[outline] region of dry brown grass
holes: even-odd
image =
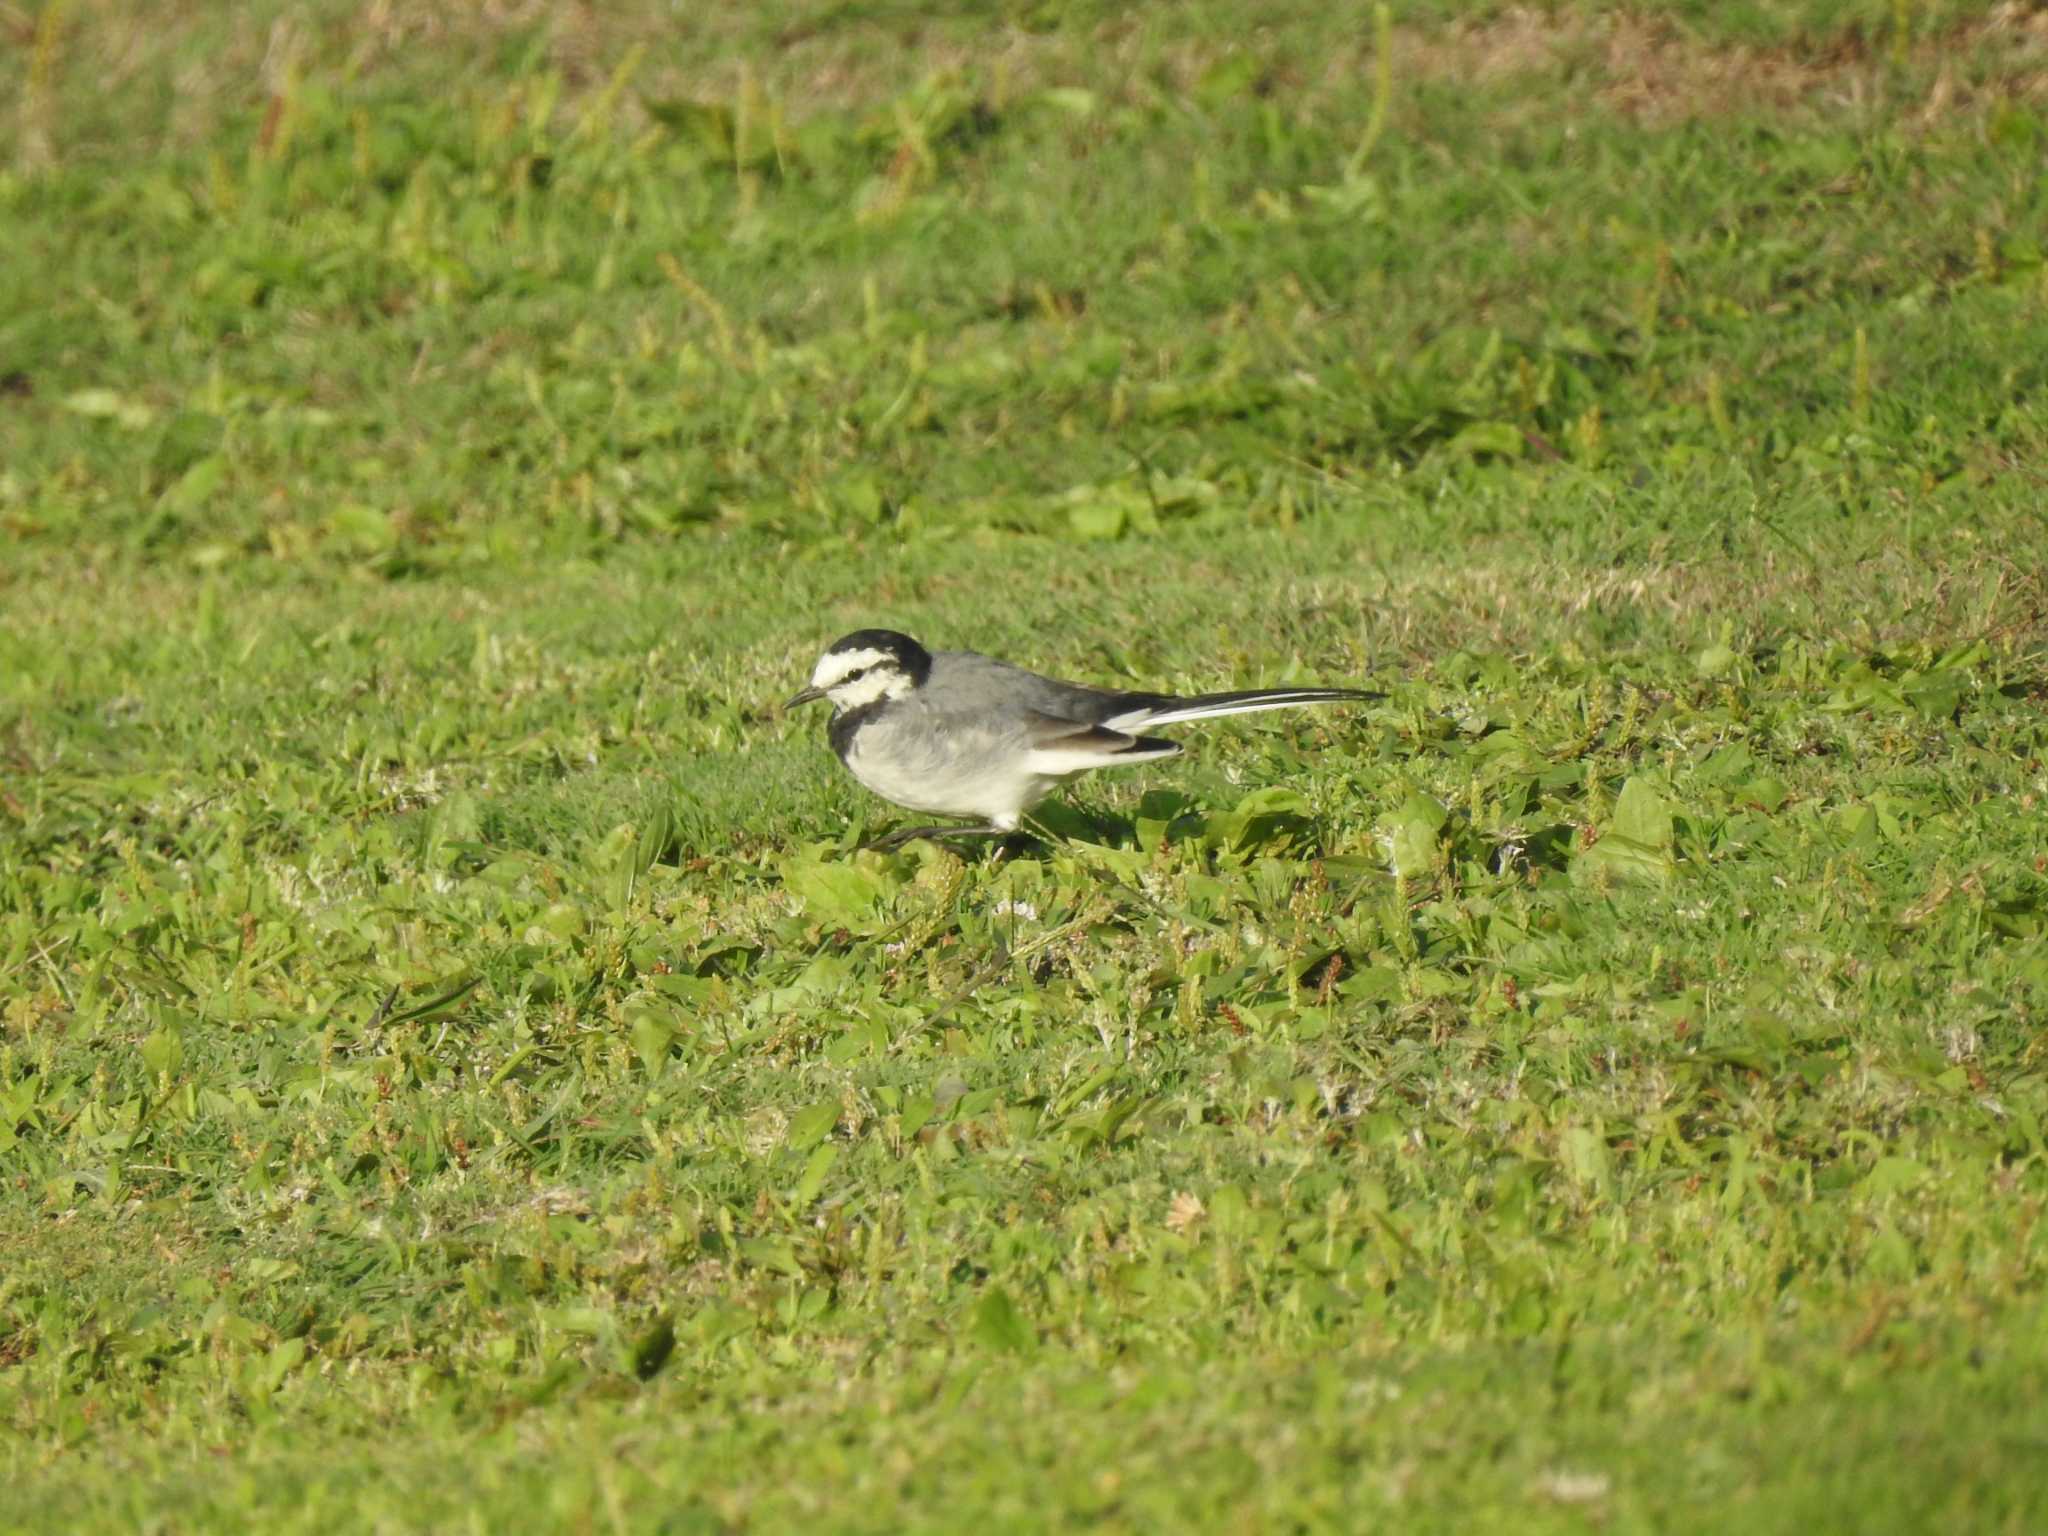
[[[1755,112],[1834,111],[1864,107],[1881,98],[1899,62],[1890,49],[1851,35],[1822,51],[1705,44],[1668,18],[1628,14],[1550,14],[1517,9],[1486,22],[1434,34],[1408,29],[1397,38],[1397,77],[1493,84],[1553,77],[1577,85],[1580,99],[1650,125]],[[2038,98],[2048,94],[2048,11],[2008,2],[1981,20],[1911,44],[1904,58],[1908,77],[1934,77],[1921,109],[1923,115],[1962,107],[1984,94]]]
[[[1791,548],[1757,550],[1746,558],[1696,556],[1678,548],[1656,549],[1607,569],[1537,556],[1517,542],[1497,551],[1474,549],[1456,564],[1400,562],[1365,576],[1330,576],[1295,594],[1296,601],[1322,612],[1369,612],[1380,655],[1418,666],[1459,647],[1515,653],[1537,650],[1555,633],[1559,615],[1637,620],[1650,631],[1684,632],[1709,613],[1747,634],[1827,634],[1841,625],[1844,590],[1859,594],[1855,632],[1840,637],[1879,650],[1961,636],[1977,637],[2010,652],[2035,651],[2048,641],[2048,591],[2039,572],[2021,570],[2001,553],[1972,553],[1930,567],[1923,554],[1893,549],[1838,569]]]
[[[934,21],[834,18],[806,5],[608,6],[497,0],[434,6],[375,0],[317,6],[217,6],[194,0],[59,0],[39,10],[0,5],[0,94],[19,98],[10,161],[46,163],[85,100],[143,99],[154,84],[170,98],[160,132],[173,143],[194,144],[217,132],[223,114],[249,110],[296,79],[338,76],[365,82],[438,55],[459,79],[461,62],[527,43],[563,82],[562,109],[572,114],[638,51],[632,86],[653,95],[729,100],[742,90],[762,92],[792,117],[878,105],[937,72],[973,73],[997,104],[1045,86],[1081,83],[1137,103],[1187,95],[1228,55],[1249,48],[1260,60],[1254,87],[1304,114],[1317,115],[1370,89],[1375,54],[1369,17],[1362,13],[1349,45],[1322,57],[1288,57],[1257,31],[1231,36],[1196,29],[1177,39],[1136,18],[1044,33]],[[1671,18],[1624,11],[1514,9],[1466,24],[1396,26],[1393,38],[1396,109],[1415,87],[1452,85],[1492,93],[1511,117],[1602,110],[1653,126],[1753,112],[1830,114],[1884,103],[1905,121],[1943,118],[1993,100],[2048,100],[2048,8],[2010,0],[1978,19],[1914,41],[1901,57],[1890,41],[1851,33],[1816,48],[1765,48],[1705,41]]]

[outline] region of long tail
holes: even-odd
[[[1385,695],[1367,690],[1335,688],[1292,688],[1227,692],[1184,698],[1167,698],[1137,706],[1102,721],[1109,729],[1126,732],[1211,718],[1297,706],[1372,701]]]

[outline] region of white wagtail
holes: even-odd
[[[1140,729],[1284,707],[1375,699],[1381,695],[1356,689],[1316,687],[1225,692],[1188,697],[1098,688],[1059,681],[971,651],[931,651],[902,633],[868,628],[831,644],[815,666],[809,685],[785,703],[785,710],[825,697],[833,703],[829,742],[856,780],[883,798],[915,811],[979,820],[981,826],[912,828],[889,836],[887,844],[922,836],[994,836],[1013,832],[1026,812],[1064,780],[1089,770],[1169,757],[1183,750],[1175,741],[1137,734]]]

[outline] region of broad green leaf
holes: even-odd
[[[826,1100],[808,1107],[791,1118],[785,1136],[785,1144],[793,1150],[807,1150],[822,1141],[836,1126],[843,1112],[842,1105],[836,1100]]]
[[[143,1040],[139,1048],[144,1064],[153,1076],[173,1075],[181,1068],[184,1058],[184,1041],[178,1029],[166,1027],[154,1031]]]
[[[1108,500],[1088,500],[1075,502],[1067,511],[1068,527],[1076,537],[1086,540],[1113,541],[1122,536],[1128,525],[1127,509]]]
[[[817,1198],[830,1171],[838,1159],[841,1149],[836,1145],[824,1142],[813,1150],[793,1194],[793,1204],[799,1209],[806,1208]]]
[[[365,555],[382,553],[394,546],[398,535],[388,512],[357,502],[345,502],[336,506],[324,521],[328,534],[337,544],[354,553]]]
[[[1403,878],[1423,877],[1435,871],[1440,859],[1439,837],[1448,820],[1448,812],[1440,802],[1427,795],[1418,792],[1412,794],[1393,812],[1382,819],[1377,830],[1396,876]]]
[[[665,1061],[676,1037],[673,1019],[664,1015],[657,1006],[640,1008],[633,1016],[629,1029],[629,1042],[646,1071],[656,1072]]]
[[[1734,671],[1740,663],[1740,655],[1726,644],[1717,642],[1698,651],[1694,658],[1695,670],[1703,677],[1721,677]]]
[[[1067,86],[1063,87],[1051,87],[1038,92],[1036,99],[1078,118],[1084,119],[1093,115],[1098,108],[1099,99],[1095,92],[1082,88]]]
[[[1927,1177],[1927,1170],[1923,1164],[1911,1158],[1898,1155],[1888,1155],[1879,1158],[1862,1182],[1862,1191],[1874,1197],[1882,1197],[1898,1193],[1915,1186]]]
[[[1606,829],[1607,835],[1618,835],[1634,843],[1657,850],[1669,850],[1673,841],[1673,806],[1659,785],[1648,777],[1638,775],[1630,777],[1624,785]]]
[[[1451,453],[1469,456],[1489,455],[1507,459],[1520,459],[1527,450],[1527,441],[1521,429],[1510,422],[1488,421],[1473,423],[1459,430],[1446,445]]]
[[[88,388],[68,394],[60,402],[64,409],[85,417],[114,420],[131,429],[138,429],[151,425],[157,414],[147,405],[107,388]]]
[[[1280,814],[1307,817],[1311,811],[1310,803],[1300,792],[1287,786],[1273,785],[1254,790],[1240,798],[1233,808],[1233,814],[1247,817]]]
[[[803,902],[807,914],[822,924],[861,929],[874,917],[878,906],[902,888],[903,878],[857,856],[851,860],[824,861],[812,856],[793,855],[782,860],[781,871],[785,886]]]
[[[971,1335],[985,1348],[998,1353],[1026,1353],[1036,1344],[1035,1332],[1004,1289],[996,1285],[990,1285],[972,1311]]]
[[[1602,835],[1592,847],[1583,849],[1572,859],[1571,869],[1575,878],[1605,873],[1614,876],[1662,881],[1670,878],[1675,872],[1675,864],[1668,848],[1644,843],[1618,833]]]

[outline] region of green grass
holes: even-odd
[[[1178,4],[620,6],[584,12],[71,3],[8,15],[0,75],[0,1021],[0,1530],[324,1530],[2035,1530],[2048,1520],[2048,862],[2045,858],[2048,36],[2012,7],[1816,3],[1371,10]],[[774,713],[826,641],[877,622],[1100,681],[1172,689],[1366,679],[1384,703],[1193,730],[1182,761],[1085,785],[1045,811],[1057,838],[1012,859],[851,851],[897,818],[845,779],[813,719]]]

